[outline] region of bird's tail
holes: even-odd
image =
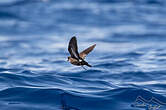
[[[93,67],[85,61],[84,60],[84,64],[89,67]]]
[[[87,63],[86,65],[89,67],[93,67],[91,65]]]
[[[85,65],[89,67],[93,67],[91,65],[86,62],[86,61],[82,59],[81,65]]]

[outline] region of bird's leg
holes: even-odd
[[[88,69],[84,68],[83,64],[81,67],[86,70]]]

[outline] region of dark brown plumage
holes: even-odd
[[[91,67],[93,66],[90,65],[84,60],[87,55],[93,50],[96,45],[96,44],[93,45],[89,47],[80,53],[78,51],[77,40],[75,36],[74,37],[73,36],[69,42],[68,50],[71,56],[68,57],[68,61],[72,64],[74,65],[81,66],[85,65]]]

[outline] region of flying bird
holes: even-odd
[[[89,47],[83,51],[79,53],[78,50],[77,44],[77,40],[75,36],[71,38],[69,42],[68,49],[69,52],[71,56],[68,57],[68,61],[72,64],[74,65],[81,66],[85,69],[83,66],[85,65],[89,67],[93,67],[84,60],[87,55],[93,50],[96,45],[96,44],[93,45]]]

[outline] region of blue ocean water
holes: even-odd
[[[166,24],[166,0],[69,0],[1,0],[0,3],[0,110],[166,110]],[[69,54],[67,49],[69,40],[73,36],[77,36],[79,51],[80,51],[96,43],[97,45],[93,52],[88,55],[86,59],[93,67],[86,70],[80,67],[74,66],[67,62],[67,57]]]

